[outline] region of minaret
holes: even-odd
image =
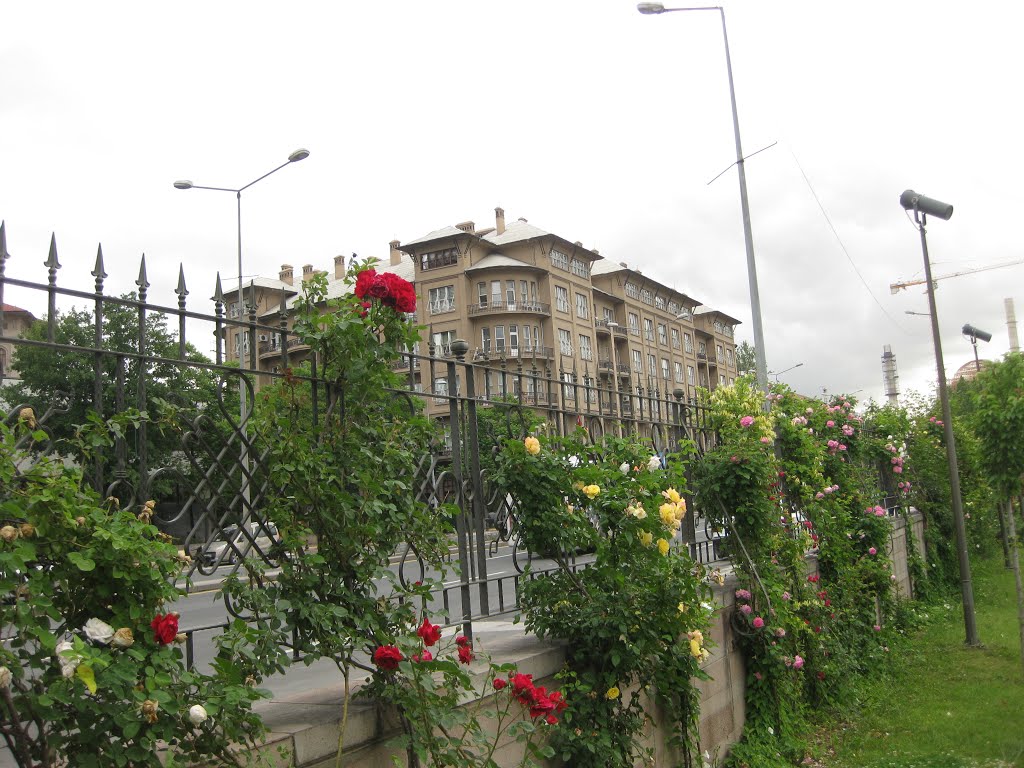
[[[885,394],[890,404],[894,405],[898,405],[898,376],[895,356],[891,350],[891,345],[884,345],[883,349],[882,362],[883,382]]]

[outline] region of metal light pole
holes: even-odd
[[[620,327],[618,323],[614,321],[609,321],[607,325],[610,333],[612,371],[613,379],[612,386],[615,399],[614,404],[616,414],[617,428],[617,435],[622,438],[622,424],[621,401],[619,378],[617,365],[615,330]]]
[[[719,11],[721,18],[733,123],[744,235],[755,350],[755,366],[758,385],[762,392],[767,392],[768,387],[766,357],[753,243],[745,171],[744,158],[741,145],[739,124],[724,9],[720,6],[667,8],[660,3],[642,2],[637,5],[638,12],[648,15],[672,12],[701,11]]]
[[[947,221],[953,213],[953,206],[918,194],[912,190],[907,190],[900,196],[900,204],[906,210],[912,210],[921,238],[930,317],[938,378],[938,387],[943,417],[943,426],[951,490],[951,501],[957,545],[966,638],[966,645],[981,646],[976,623],[973,592],[954,434],[939,329],[933,281],[926,237],[927,215],[932,215]]]
[[[229,188],[197,185],[189,180],[180,180],[173,183],[174,188],[183,190],[196,189],[231,192],[236,194],[237,231],[238,301],[240,316],[243,310],[243,273],[241,207],[241,193],[274,173],[291,164],[307,158],[310,154],[308,150],[300,148],[291,153],[285,162],[245,185],[238,188]],[[241,493],[244,507],[241,522],[243,526],[248,525],[248,520],[251,509],[250,501],[248,448],[247,443],[247,404],[246,385],[244,377],[239,378],[240,415],[239,428],[241,438],[240,463],[242,472]],[[242,357],[244,345],[240,344],[238,350],[239,367],[241,371],[246,370]],[[253,307],[255,310],[255,296],[252,296]]]

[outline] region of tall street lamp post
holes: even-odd
[[[900,204],[906,210],[912,210],[921,240],[934,349],[936,360],[939,398],[941,403],[951,494],[951,502],[958,554],[966,639],[966,645],[981,646],[976,623],[974,601],[956,450],[940,336],[933,281],[926,237],[927,214],[947,221],[952,215],[954,206],[927,197],[908,189],[900,197]]]
[[[310,151],[300,148],[291,153],[285,162],[245,185],[237,188],[195,185],[191,180],[180,180],[173,183],[174,188],[182,190],[197,189],[231,192],[236,194],[237,232],[238,306],[241,314],[243,310],[243,268],[242,245],[241,204],[242,192],[285,167],[308,157]],[[239,428],[241,441],[240,460],[242,474],[241,491],[244,508],[241,517],[242,527],[247,526],[249,521],[250,507],[249,469],[247,439],[247,406],[246,383],[244,377],[240,377],[239,382],[240,415]],[[246,370],[242,352],[244,345],[239,344],[238,351],[239,367],[242,372]],[[255,296],[251,296],[253,306],[255,309]]]
[[[742,151],[738,117],[724,9],[720,6],[667,8],[660,3],[642,2],[636,6],[641,14],[649,15],[673,12],[702,11],[719,11],[721,18],[732,115],[739,183],[748,277],[755,350],[755,366],[758,385],[762,392],[766,392],[768,387],[766,357],[753,243],[745,172],[744,157]]]

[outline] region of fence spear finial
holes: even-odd
[[[10,255],[7,250],[6,237],[5,221],[0,221],[0,271],[2,271],[2,266],[6,260],[10,258]]]
[[[102,246],[100,243],[98,246],[94,268],[91,273],[98,281],[101,281],[108,276],[105,270],[102,250]]]
[[[183,264],[179,262],[179,273],[178,282],[174,292],[182,299],[189,293],[186,287],[183,269]]]
[[[145,254],[143,253],[141,258],[139,275],[136,281],[136,285],[143,291],[150,286],[147,278]]]
[[[223,304],[224,298],[222,288],[221,277],[218,270],[216,277],[215,292],[213,297],[211,297],[214,302],[218,304]]]
[[[43,264],[51,270],[56,270],[61,268],[58,258],[55,236],[55,233],[51,233],[51,240],[48,257],[48,260]]]

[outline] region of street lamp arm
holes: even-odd
[[[232,191],[241,192],[285,167],[293,162],[289,160],[251,182],[236,190],[230,190]]]
[[[240,190],[232,188],[223,188],[219,187],[196,185],[197,184],[192,184],[186,188],[193,189],[200,189],[218,191],[225,191],[229,192],[238,193]]]

